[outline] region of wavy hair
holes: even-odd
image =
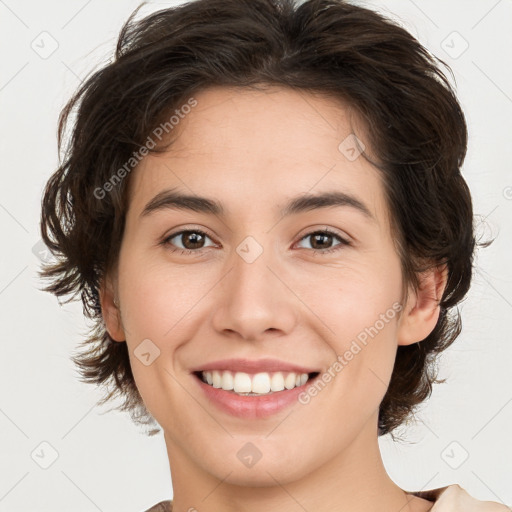
[[[97,192],[140,149],[154,129],[192,95],[212,86],[260,87],[274,85],[333,96],[353,108],[363,122],[374,159],[383,179],[393,236],[405,283],[417,290],[421,273],[434,266],[447,265],[448,281],[440,302],[440,316],[434,329],[423,341],[398,348],[391,381],[379,409],[379,436],[393,431],[430,395],[437,378],[435,360],[461,333],[461,320],[457,305],[470,289],[475,245],[471,194],[461,172],[467,145],[467,125],[455,93],[440,65],[451,68],[430,53],[406,30],[377,12],[338,0],[197,0],[155,12],[137,21],[138,7],[122,27],[112,61],[88,76],[60,113],[58,130],[59,166],[46,185],[42,200],[41,235],[57,261],[42,267],[41,276],[49,281],[44,289],[69,300],[81,297],[85,314],[93,323],[82,353],[72,358],[84,380],[106,390],[100,405],[118,396],[125,400],[117,409],[128,411],[135,422],[156,425],[141,398],[132,375],[126,343],[113,342],[106,331],[99,300],[99,288],[102,278],[116,263],[123,234],[130,176],[126,176],[101,198]]]

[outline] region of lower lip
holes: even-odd
[[[285,409],[291,405],[297,403],[299,395],[309,386],[314,379],[309,379],[304,385],[290,389],[259,396],[241,396],[231,391],[227,391],[220,388],[216,388],[204,382],[194,374],[193,377],[197,382],[209,400],[222,410],[227,413],[234,416],[246,419],[267,418]]]

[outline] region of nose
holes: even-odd
[[[287,282],[286,274],[277,260],[271,257],[270,251],[263,250],[252,240],[245,246],[239,247],[232,266],[215,291],[215,311],[213,317],[213,327],[220,333],[235,335],[242,339],[249,341],[256,341],[266,337],[287,334],[293,330],[298,321],[300,301]]]

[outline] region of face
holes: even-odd
[[[121,324],[107,323],[113,338],[127,341],[135,382],[148,409],[163,428],[171,462],[205,473],[229,482],[255,486],[273,484],[272,475],[279,475],[283,485],[325,465],[364,439],[376,439],[377,413],[391,376],[397,344],[418,341],[404,332],[399,315],[402,285],[400,262],[393,243],[380,173],[358,154],[352,135],[354,120],[336,100],[281,88],[257,91],[214,87],[195,96],[197,103],[174,129],[179,135],[167,154],[147,156],[131,176],[129,206],[113,290],[119,299]],[[175,199],[181,195],[207,198],[210,202]],[[311,197],[332,194],[323,203]],[[368,145],[360,131],[359,140]]]

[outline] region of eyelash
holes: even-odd
[[[170,247],[171,252],[180,252],[181,255],[197,254],[202,252],[204,248],[193,250],[189,249],[173,248],[170,240],[180,235],[187,233],[197,233],[205,237],[212,238],[206,233],[199,229],[190,229],[176,232],[165,238],[161,243],[162,245]],[[303,240],[314,235],[326,233],[335,237],[341,242],[332,248],[323,250],[307,249],[315,253],[326,254],[334,252],[346,246],[351,246],[350,242],[332,230],[325,228],[326,229],[312,231],[303,236],[299,241]]]

